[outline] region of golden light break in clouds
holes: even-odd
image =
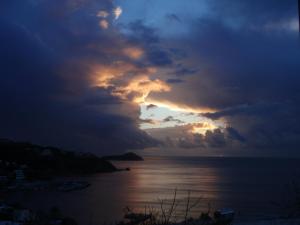
[[[108,21],[104,19],[103,19],[99,21],[99,26],[103,29],[108,29],[109,25]]]

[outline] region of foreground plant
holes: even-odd
[[[143,213],[137,213],[132,210],[128,207],[125,208],[124,213],[124,220],[118,223],[117,225],[230,225],[233,220],[234,213],[232,212],[228,213],[228,216],[221,215],[221,211],[216,211],[212,216],[210,204],[208,206],[208,210],[205,212],[200,212],[200,215],[196,218],[192,218],[192,210],[199,207],[202,198],[192,199],[190,190],[188,192],[186,202],[183,202],[177,199],[177,188],[169,205],[167,200],[159,199],[159,207],[148,206]],[[179,210],[177,206],[182,205],[182,202],[184,207],[184,211]]]

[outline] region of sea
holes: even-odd
[[[45,190],[35,191],[18,191],[5,196],[8,201],[20,203],[24,206],[37,210],[47,210],[57,206],[64,214],[77,220],[80,225],[87,224],[110,224],[121,220],[125,212],[129,210],[136,212],[152,212],[158,210],[169,210],[174,200],[176,207],[173,219],[180,220],[185,213],[186,207],[190,208],[188,216],[197,217],[203,212],[213,212],[220,209],[231,209],[235,211],[237,220],[251,220],[271,218],[288,215],[292,211],[295,201],[299,196],[297,184],[300,180],[300,159],[276,158],[238,158],[216,157],[145,157],[145,161],[123,162],[113,162],[117,167],[122,168],[130,167],[130,171],[125,171],[81,177],[68,177],[63,179],[86,181],[92,184],[87,189],[70,192],[49,191]]]

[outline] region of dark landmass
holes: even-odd
[[[0,203],[0,220],[1,224],[20,225],[78,225],[78,223],[72,218],[64,216],[62,212],[56,207],[51,208],[49,211],[34,211],[30,209],[22,207],[21,204],[12,204]]]
[[[102,157],[102,159],[106,160],[119,161],[143,161],[144,159],[140,156],[132,152],[129,152],[121,155],[117,155],[107,156]]]
[[[53,147],[46,147],[24,142],[16,142],[2,139],[0,142],[0,173],[8,174],[11,171],[22,168],[25,171],[28,178],[38,179],[54,177],[54,176],[75,175],[80,175],[104,172],[113,172],[118,170],[113,164],[101,158],[89,153],[77,153]]]

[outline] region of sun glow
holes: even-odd
[[[116,87],[115,91],[112,93],[117,96],[131,100],[136,103],[140,104],[145,102],[145,100],[151,92],[163,92],[170,91],[170,86],[169,86],[164,82],[158,79],[151,80],[148,76],[140,76],[133,79],[125,86]]]
[[[216,110],[208,108],[202,107],[203,108],[197,107],[191,107],[186,105],[173,103],[174,102],[164,101],[159,101],[151,99],[146,99],[144,103],[144,104],[149,105],[155,105],[159,107],[164,107],[169,109],[173,111],[185,112],[188,113],[214,113]]]
[[[103,19],[99,21],[99,26],[103,29],[108,29],[109,25],[108,21],[104,19]]]
[[[145,103],[140,104],[141,109],[141,113],[140,117],[141,121],[140,128],[145,130],[150,129],[179,127],[183,127],[186,132],[193,134],[200,134],[205,135],[207,131],[226,127],[225,123],[222,121],[214,121],[201,115],[201,113],[208,112],[213,112],[213,110],[209,109],[193,108],[172,103],[168,102],[149,101],[146,99]]]
[[[190,132],[196,134],[200,134],[205,135],[207,131],[212,130],[214,130],[220,128],[220,126],[217,126],[215,123],[211,122],[202,122],[204,123],[193,124],[192,126],[192,130],[191,128]]]
[[[221,121],[215,121],[203,116],[204,113],[212,113],[216,111],[210,108],[200,107],[194,107],[165,100],[157,100],[152,98],[151,93],[167,92],[171,91],[171,86],[163,80],[152,78],[157,72],[154,67],[140,67],[128,62],[120,60],[110,65],[96,65],[91,76],[92,85],[107,89],[111,95],[118,97],[120,99],[140,106],[139,124],[141,129],[146,130],[150,129],[179,127],[187,133],[194,134],[205,134],[207,131],[225,127],[225,123]],[[129,46],[120,50],[120,53],[132,59],[139,59],[143,55],[143,50]]]
[[[113,11],[114,17],[115,15],[115,20],[117,20],[121,15],[123,10],[122,9],[119,5],[118,7],[116,7]]]
[[[106,18],[110,15],[109,14],[108,12],[104,10],[100,10],[97,14],[97,17]]]
[[[138,104],[143,104],[151,92],[166,92],[171,90],[171,87],[165,82],[159,79],[151,78],[151,77],[156,71],[156,69],[152,67],[139,68],[133,64],[121,61],[117,61],[111,65],[97,65],[94,69],[91,75],[91,80],[92,86],[96,86],[104,88],[108,90],[112,95],[120,98],[120,99]],[[140,53],[135,53],[132,57],[136,57]]]
[[[140,58],[141,58],[144,53],[142,49],[135,47],[126,47],[128,48],[124,48],[122,51],[124,55],[132,59],[136,60]]]

